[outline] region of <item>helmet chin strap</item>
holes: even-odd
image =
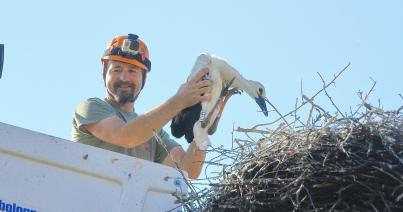
[[[147,71],[145,70],[143,70],[142,77],[142,82],[141,91],[143,89],[145,84],[146,80]]]
[[[132,102],[135,102],[137,99],[140,93],[140,92],[136,95],[135,95]]]

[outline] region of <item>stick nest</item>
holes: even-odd
[[[205,175],[210,187],[197,190],[194,182],[189,183],[190,193],[187,197],[178,199],[187,211],[338,211],[365,211],[386,212],[403,211],[403,112],[403,106],[394,111],[385,111],[381,108],[370,105],[368,99],[376,84],[375,80],[368,94],[358,91],[361,102],[356,109],[348,114],[341,111],[327,90],[348,67],[350,63],[328,82],[318,73],[324,86],[313,95],[309,97],[303,94],[301,82],[301,105],[296,100],[295,109],[284,115],[267,98],[266,101],[280,117],[269,123],[259,124],[249,129],[237,128],[236,132],[244,133],[247,139],[233,139],[233,145],[230,150],[222,147],[212,147],[209,154],[215,153],[219,155],[206,162]],[[316,103],[319,94],[324,94],[337,111],[333,116]],[[221,171],[218,175],[212,177],[207,174],[210,165]],[[301,121],[301,113],[306,107],[309,111],[305,122]],[[399,95],[403,101],[403,96]]]
[[[403,211],[403,119],[400,110],[385,112],[379,109],[373,109],[357,119],[347,118],[332,120],[322,127],[300,130],[284,129],[267,132],[270,136],[263,139],[248,152],[243,152],[243,156],[232,166],[225,168],[222,181],[212,188],[206,196],[203,211]],[[247,151],[244,147],[238,151]]]

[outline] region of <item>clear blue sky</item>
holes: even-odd
[[[6,123],[41,132],[69,140],[73,110],[86,97],[104,97],[104,90],[101,72],[100,56],[111,38],[119,34],[136,33],[148,44],[152,66],[145,89],[135,105],[136,111],[142,113],[163,102],[174,94],[187,77],[198,54],[202,52],[209,52],[225,58],[247,78],[260,81],[266,88],[270,100],[283,114],[293,109],[296,98],[300,96],[300,81],[303,81],[303,92],[310,97],[323,86],[317,71],[329,80],[350,61],[351,66],[329,91],[335,101],[343,111],[348,111],[350,106],[355,107],[359,102],[357,90],[368,91],[372,84],[370,77],[377,81],[376,89],[371,98],[371,103],[377,103],[379,97],[385,109],[395,109],[403,103],[398,94],[402,94],[403,64],[403,1],[324,1],[316,0],[298,1],[236,1],[232,0],[174,1],[124,1],[84,1],[80,0],[58,1],[27,1],[15,0],[2,2],[0,6],[0,43],[5,44],[5,62],[0,87],[1,98],[0,111],[0,122]],[[224,112],[218,132],[212,137],[213,145],[228,144],[231,140],[232,126],[250,127],[256,124],[268,122],[279,117],[272,111],[267,118],[257,112],[258,106],[246,95],[234,96]],[[335,111],[327,99],[322,97],[316,101],[330,111]],[[184,140],[180,140],[181,145],[188,146]],[[167,124],[166,130],[170,132]]]

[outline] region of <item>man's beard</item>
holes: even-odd
[[[135,84],[121,81],[119,81],[114,84],[113,85],[113,93],[109,91],[108,91],[115,99],[119,104],[125,104],[130,102],[134,102],[137,99],[138,95],[139,94],[135,95],[134,92],[135,91],[137,87]],[[126,91],[118,93],[118,89],[122,86],[127,86],[129,87],[129,91]]]

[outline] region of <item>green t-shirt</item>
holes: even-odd
[[[89,98],[80,103],[80,104],[76,109],[74,113],[72,131],[72,141],[86,144],[105,149],[116,152],[143,159],[160,163],[164,160],[170,150],[179,145],[179,144],[169,137],[169,135],[163,130],[161,130],[157,133],[165,145],[165,148],[159,143],[155,137],[151,138],[147,143],[131,148],[126,148],[103,141],[93,135],[82,126],[85,125],[92,124],[109,117],[113,116],[117,116],[126,122],[130,121],[138,116],[135,112],[128,112],[114,107],[107,102],[98,98]]]

